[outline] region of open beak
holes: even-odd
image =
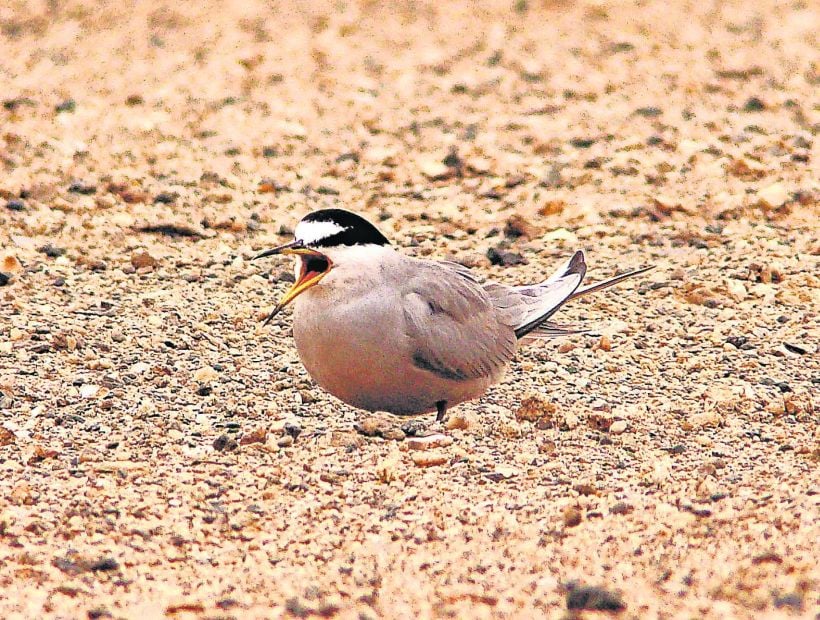
[[[307,248],[299,239],[290,243],[267,250],[255,256],[252,260],[280,254],[301,256],[301,266],[299,276],[291,287],[264,321],[263,326],[265,326],[287,305],[300,294],[320,281],[331,269],[332,263],[328,257],[320,252]]]

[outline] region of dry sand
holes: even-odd
[[[0,615],[4,618],[263,618],[560,617],[582,612],[567,607],[605,607],[625,618],[815,618],[818,613],[820,522],[818,148],[820,73],[817,2],[574,2],[523,0],[456,4],[420,1],[304,3],[238,2],[11,2],[0,6],[0,273]],[[249,263],[254,252],[287,239],[287,231],[307,211],[338,204],[368,214],[406,253],[463,261],[487,276],[514,284],[539,279],[577,247],[587,248],[590,280],[651,262],[658,268],[640,279],[566,309],[561,320],[590,323],[603,335],[527,345],[506,378],[480,401],[455,408],[449,424],[452,443],[424,451],[399,436],[400,421],[384,416],[363,425],[394,439],[364,436],[353,429],[365,416],[318,390],[297,361],[286,313],[267,330],[257,322],[286,287],[286,262]],[[521,264],[491,265],[488,250]]]

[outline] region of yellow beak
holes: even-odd
[[[322,271],[312,271],[307,268],[307,262],[303,260],[299,276],[297,279],[264,321],[263,326],[265,326],[287,305],[300,294],[319,282],[331,269],[332,263],[328,257],[320,252],[307,248],[299,241],[295,241],[263,252],[255,256],[253,260],[279,254],[306,256],[312,256],[322,259],[328,266]]]

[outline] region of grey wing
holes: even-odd
[[[453,264],[419,261],[402,285],[402,301],[407,333],[413,349],[413,364],[441,377],[453,380],[465,380],[494,377],[505,367],[515,353],[516,339],[513,326],[502,321],[487,292],[465,268]]]

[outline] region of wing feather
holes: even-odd
[[[515,353],[516,339],[513,326],[502,321],[488,293],[464,267],[424,261],[416,264],[412,273],[403,284],[403,307],[407,334],[414,350],[414,364],[441,377],[453,380],[464,380],[493,377],[502,371]]]

